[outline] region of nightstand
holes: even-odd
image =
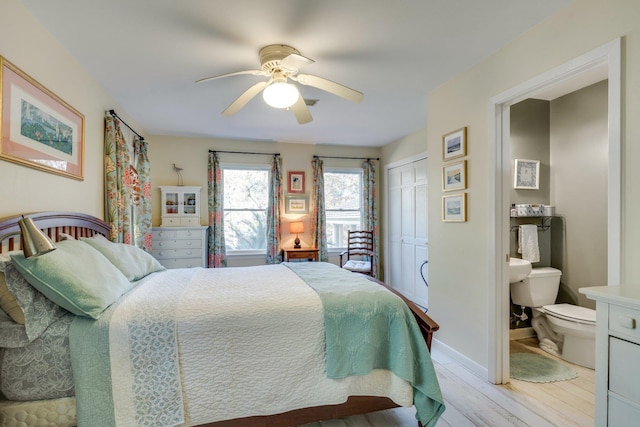
[[[285,262],[293,260],[299,260],[318,261],[318,249],[312,248],[302,248],[298,249],[292,248],[287,249],[283,249],[283,258]]]

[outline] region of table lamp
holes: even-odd
[[[294,242],[295,243],[294,248],[297,249],[301,248],[300,241],[298,234],[304,232],[304,223],[301,221],[298,221],[294,222],[290,222],[289,225],[289,230],[291,234],[295,233],[296,234],[296,238]]]
[[[23,216],[21,220],[18,221],[21,231],[21,239],[25,258],[42,255],[56,249],[56,247],[53,243],[35,224],[31,218],[26,218]]]

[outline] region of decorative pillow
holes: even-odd
[[[5,266],[5,274],[6,284],[9,291],[15,298],[16,302],[24,316],[25,321],[23,326],[16,323],[12,326],[5,322],[0,329],[0,341],[2,346],[11,347],[20,347],[25,345],[37,338],[53,323],[59,318],[66,314],[67,312],[51,301],[29,284],[16,268],[15,266],[10,263]]]
[[[6,265],[10,264],[10,253],[2,253],[0,256],[0,308],[12,318],[18,324],[24,325],[25,323],[24,313],[17,303],[15,298],[8,289],[6,283],[5,272]],[[15,251],[16,254],[21,251]]]
[[[30,284],[58,305],[77,315],[89,317],[97,319],[105,309],[118,299],[121,295],[129,290],[132,286],[125,276],[98,251],[88,244],[79,240],[66,240],[57,243],[57,249],[41,256],[26,258],[21,254],[15,254],[11,256],[12,262]]]
[[[153,272],[166,270],[153,256],[136,246],[128,244],[111,242],[102,235],[98,234],[90,238],[81,238],[81,240],[89,244],[99,251],[131,281],[135,281],[144,277]]]

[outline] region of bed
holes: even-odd
[[[241,268],[165,270],[136,248],[105,241],[111,226],[92,216],[76,213],[45,212],[27,215],[60,246],[53,254],[71,265],[80,258],[101,276],[98,303],[59,296],[46,287],[25,300],[26,311],[51,305],[47,326],[15,326],[4,316],[2,323],[28,336],[9,335],[15,342],[3,338],[2,348],[2,383],[13,381],[9,394],[0,401],[0,425],[131,425],[130,420],[136,419],[138,425],[280,426],[297,425],[415,404],[424,425],[434,425],[444,406],[429,353],[432,335],[440,327],[415,305],[379,281],[345,271],[326,263],[284,263],[280,265]],[[28,278],[34,286],[43,286],[32,258],[20,259],[18,216],[0,220],[0,250],[10,277]],[[66,368],[44,368],[58,379],[53,395],[33,379],[43,377],[28,370],[53,360],[51,346],[61,344],[68,347]],[[369,299],[374,310],[363,317],[354,307]],[[30,361],[24,372],[4,363],[15,363],[15,359]],[[400,303],[395,315],[384,304]],[[21,396],[20,384],[35,391]],[[37,349],[25,356],[24,343]],[[84,260],[89,251],[94,258]],[[37,263],[53,257],[45,255]]]

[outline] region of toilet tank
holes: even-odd
[[[511,297],[514,304],[529,307],[539,307],[555,303],[559,288],[560,280],[562,274],[560,270],[550,267],[544,267],[540,268],[533,268],[527,278],[520,282],[510,284],[511,292]]]

